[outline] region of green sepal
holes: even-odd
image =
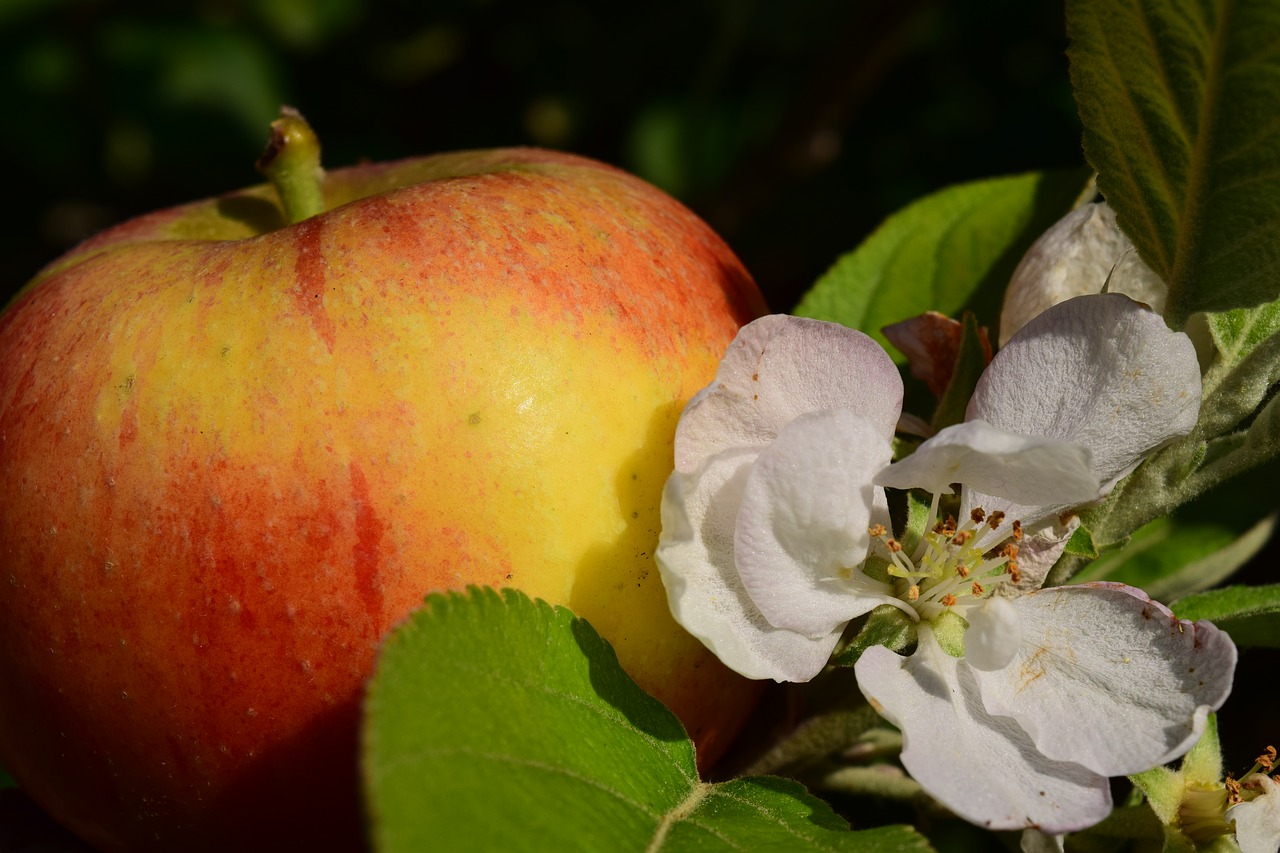
[[[914,554],[928,531],[926,527],[929,519],[931,504],[931,500],[925,497],[926,493],[915,490],[905,491],[906,513],[905,523],[902,527],[902,532],[899,538],[906,553]]]
[[[1071,535],[1064,549],[1064,555],[1076,556],[1091,559],[1099,558],[1099,550],[1094,544],[1089,528],[1081,524]]]
[[[961,339],[953,372],[946,388],[940,398],[931,422],[932,429],[939,430],[964,421],[969,401],[978,382],[988,363],[988,348],[984,347],[981,333],[975,314],[967,310],[961,317],[962,328]]]
[[[951,656],[957,658],[963,658],[965,653],[964,636],[969,626],[966,620],[948,608],[932,620],[931,626],[940,646]]]
[[[916,641],[916,625],[900,608],[885,603],[871,611],[861,629],[847,646],[838,652],[832,659],[831,664],[838,667],[852,667],[868,648],[879,645],[884,646],[893,651],[900,651]]]

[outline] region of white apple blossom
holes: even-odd
[[[1053,305],[1077,296],[1102,292],[1123,293],[1161,313],[1167,298],[1167,286],[1139,257],[1134,246],[1119,228],[1114,211],[1104,202],[1082,204],[1049,228],[1026,252],[1015,271],[1005,294],[999,329],[999,341],[1002,346],[1028,321]]]
[[[860,687],[874,707],[904,731],[903,765],[937,799],[972,822],[1003,829],[1033,827],[1055,834],[1093,824],[1111,809],[1107,777],[1146,769],[1186,752],[1229,691],[1236,650],[1212,625],[1181,622],[1137,590],[1110,583],[1033,591],[1066,542],[1062,513],[1100,497],[1156,447],[1192,428],[1199,408],[1199,373],[1191,342],[1124,295],[1094,295],[1063,302],[1030,322],[994,359],[976,389],[964,423],[942,430],[903,461],[890,465],[890,438],[900,410],[901,385],[891,361],[867,336],[835,325],[773,316],[747,326],[731,346],[713,384],[688,404],[677,432],[676,467],[663,496],[663,532],[657,555],[674,615],[728,665],[749,677],[805,681],[823,668],[848,621],[887,602],[917,621],[917,650],[908,658],[878,646],[865,651],[855,667]],[[932,491],[934,512],[954,483],[961,483],[961,523],[931,517],[914,555],[888,535],[883,486]],[[891,561],[886,580],[863,571],[873,545]],[[967,625],[961,649],[944,628]]]
[[[1247,799],[1231,806],[1226,813],[1227,821],[1234,821],[1236,839],[1243,853],[1274,853],[1280,850],[1280,782],[1264,773],[1254,773],[1240,780],[1239,785]]]

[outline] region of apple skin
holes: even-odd
[[[285,228],[273,189],[263,186],[141,217],[100,234],[45,269],[0,316],[0,760],[37,802],[103,851],[361,849],[356,734],[362,690],[382,636],[434,589],[508,585],[575,610],[614,644],[624,669],[679,714],[706,760],[721,751],[754,702],[759,687],[731,673],[671,619],[653,556],[675,425],[684,402],[708,381],[737,328],[766,309],[750,277],[723,242],[683,206],[638,179],[593,161],[529,148],[455,154],[330,171],[325,179],[326,212]]]

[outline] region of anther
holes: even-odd
[[[993,530],[996,530],[1003,522],[1006,515],[1003,511],[996,511],[991,514],[987,521],[988,526]]]
[[[1277,756],[1277,752],[1274,746],[1267,746],[1263,755],[1259,756],[1256,760],[1257,765],[1269,773],[1272,769]]]
[[[1022,524],[1020,520],[1014,520],[1012,523],[1012,529],[1014,540],[1021,540],[1023,536],[1022,528]]]
[[[975,581],[972,586],[971,589],[972,594],[976,597],[980,597],[984,594],[985,590],[979,582]]]
[[[969,530],[960,530],[950,540],[954,545],[962,547],[969,542],[973,535],[973,532]]]
[[[892,538],[885,539],[885,546],[892,552],[897,553],[902,551],[902,545],[896,540]]]
[[[1020,583],[1021,578],[1021,574],[1016,560],[1010,559],[1007,565],[1007,567],[1010,578],[1014,584]]]
[[[951,607],[953,606],[958,602],[954,594],[946,594],[940,599],[939,603],[944,607]]]
[[[985,511],[980,507],[976,507],[971,511],[970,516],[971,519],[975,525],[981,524],[985,518]]]
[[[920,590],[919,586],[914,584],[908,589],[907,596],[908,601],[914,602],[919,598]]]
[[[881,524],[877,524],[868,528],[868,532],[870,536],[877,539],[886,535],[887,531],[886,527]]]

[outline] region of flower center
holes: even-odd
[[[999,584],[1021,579],[1017,563],[1018,541],[1023,537],[1019,520],[1006,521],[1004,512],[985,513],[982,508],[975,508],[966,520],[958,524],[954,518],[937,520],[938,498],[935,494],[924,534],[914,554],[909,556],[899,541],[891,537],[883,525],[873,525],[868,531],[890,560],[889,574],[900,579],[899,607],[917,620],[934,621],[945,611],[952,610],[962,616],[966,610],[989,596]]]

